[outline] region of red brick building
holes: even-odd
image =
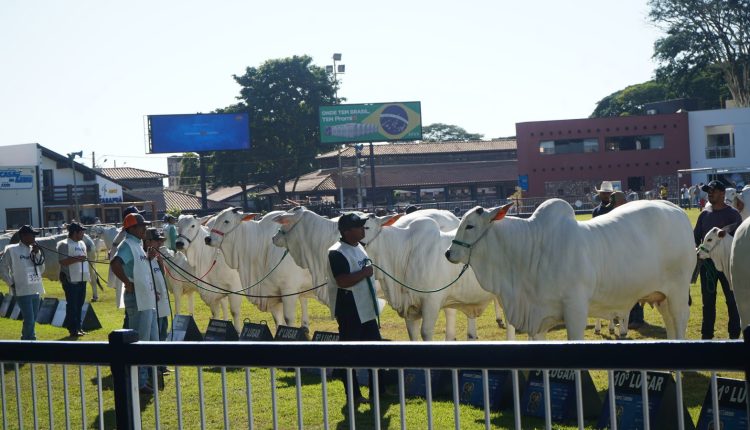
[[[516,124],[519,180],[522,186],[527,178],[528,189],[525,195],[530,197],[575,196],[590,193],[604,180],[620,181],[623,190],[648,191],[666,182],[672,195],[678,188],[676,170],[690,167],[690,155],[687,113],[673,114],[526,122]]]

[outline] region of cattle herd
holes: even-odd
[[[550,199],[540,205],[528,219],[506,216],[512,204],[489,209],[475,207],[459,219],[450,211],[431,209],[404,215],[369,216],[362,242],[372,260],[380,296],[404,319],[410,340],[432,340],[439,313],[445,314],[447,340],[457,339],[455,326],[457,310],[467,316],[468,339],[477,339],[476,318],[492,303],[499,326],[507,325],[507,338],[514,339],[516,330],[542,340],[550,329],[563,323],[569,340],[583,339],[588,317],[623,321],[626,328],[628,312],[635,302],[652,304],[661,314],[669,339],[685,338],[689,313],[689,288],[696,261],[692,226],[684,210],[664,200],[640,200],[623,205],[605,215],[586,221],[577,221],[572,207],[564,200]],[[193,312],[193,293],[197,292],[215,318],[231,319],[238,331],[241,327],[240,305],[243,295],[260,310],[271,313],[277,325],[297,325],[296,310],[298,300],[302,310],[301,326],[309,327],[307,300],[313,298],[328,306],[336,287],[329,283],[328,248],[339,239],[336,219],[327,219],[301,206],[260,216],[231,208],[209,217],[179,216],[177,252],[161,249],[167,258],[166,279],[175,299],[175,313],[181,313],[184,298],[188,299],[188,312]],[[750,236],[747,206],[734,237],[719,229],[710,230],[697,252],[700,258],[713,258],[717,269],[727,274],[734,289],[742,324],[750,323]],[[97,247],[110,248],[118,230],[113,226],[93,226],[86,239],[94,261]],[[59,267],[55,252],[47,252],[45,278],[57,279]],[[45,248],[54,249],[54,243],[65,235],[38,239]],[[737,199],[747,201],[749,189],[737,194]],[[96,285],[96,272],[92,270],[92,285]]]

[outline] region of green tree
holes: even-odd
[[[195,193],[200,187],[200,176],[198,155],[194,153],[184,153],[181,162],[180,177],[179,181],[180,187],[180,191],[191,193]]]
[[[423,127],[422,131],[423,137],[423,141],[431,142],[444,141],[468,141],[481,140],[484,134],[470,133],[460,126],[441,123],[434,123],[427,126]]]
[[[667,90],[665,86],[652,80],[643,83],[632,85],[617,91],[605,97],[597,103],[597,106],[591,116],[594,117],[605,117],[644,114],[643,106],[645,103],[667,99]]]
[[[750,106],[750,0],[650,0],[650,19],[665,30],[666,36],[656,41],[654,57],[661,63],[660,74],[664,76],[687,75],[714,65],[722,71],[726,85],[737,105],[745,107]]]
[[[312,64],[312,58],[308,56],[295,56],[286,58],[269,60],[257,67],[248,67],[243,75],[234,75],[235,80],[241,87],[238,104],[218,110],[222,112],[237,112],[244,111],[249,113],[251,133],[251,150],[217,153],[214,164],[215,184],[229,186],[238,185],[244,187],[251,183],[263,183],[275,187],[281,200],[286,197],[285,183],[313,169],[316,155],[319,151],[319,129],[318,110],[321,105],[331,105],[340,102],[335,96],[337,85],[323,69]]]

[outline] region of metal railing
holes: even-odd
[[[97,185],[79,185],[75,188],[72,184],[65,186],[54,186],[43,189],[42,194],[43,201],[45,205],[65,204],[69,204],[74,201],[74,196],[77,196],[79,204],[94,204],[99,203],[99,191]]]
[[[18,428],[24,428],[23,411],[33,410],[33,428],[39,428],[43,408],[36,393],[37,363],[44,364],[47,377],[49,428],[63,428],[54,422],[50,365],[96,366],[98,414],[94,427],[104,428],[104,415],[113,411],[103,411],[101,366],[111,368],[111,388],[115,399],[105,399],[107,404],[113,404],[118,429],[140,429],[142,406],[139,397],[136,366],[175,365],[175,407],[159,405],[159,390],[154,390],[155,428],[161,428],[161,412],[176,414],[176,428],[182,428],[184,401],[180,383],[187,366],[197,367],[198,395],[191,397],[190,407],[200,409],[200,428],[206,428],[206,394],[204,390],[204,368],[219,368],[221,384],[221,402],[210,404],[213,410],[222,409],[224,429],[229,427],[228,387],[234,393],[243,392],[247,403],[241,410],[235,402],[233,412],[245,410],[250,428],[254,427],[255,405],[261,392],[257,381],[251,383],[250,371],[261,368],[270,370],[269,390],[262,392],[271,397],[270,411],[256,411],[272,415],[272,428],[295,426],[303,429],[306,414],[322,414],[323,429],[330,426],[326,368],[344,368],[350,376],[352,369],[397,369],[400,428],[406,428],[406,403],[404,391],[404,369],[425,369],[427,428],[434,428],[432,389],[428,369],[449,369],[454,428],[461,428],[458,369],[481,369],[483,384],[485,428],[493,428],[488,393],[488,369],[510,370],[513,375],[513,426],[523,429],[518,378],[519,369],[568,369],[576,371],[576,423],[581,430],[586,424],[583,414],[580,370],[597,369],[609,371],[608,410],[614,410],[615,394],[612,369],[640,370],[643,378],[647,370],[675,371],[677,415],[674,419],[684,429],[681,371],[722,371],[745,372],[746,382],[750,368],[750,327],[745,332],[745,341],[503,342],[137,342],[137,333],[128,329],[110,333],[109,342],[50,342],[0,341],[0,388],[3,428],[14,428],[16,423],[9,423],[7,410],[11,408],[6,371],[14,369]],[[321,376],[321,408],[303,404],[301,368],[318,368]],[[280,409],[277,369],[293,369],[297,408],[292,414]],[[87,403],[84,391],[84,369],[79,367],[81,409],[76,411],[68,393],[67,370],[63,374],[65,427],[70,429],[70,417],[78,413],[85,424]],[[29,363],[31,404],[23,404],[22,385],[18,363]],[[544,419],[546,428],[552,427],[549,373],[544,371]],[[244,387],[228,386],[227,369],[245,369]],[[372,393],[373,428],[380,428],[383,415],[379,396]],[[644,428],[649,428],[650,419],[647,384],[641,384]],[[714,421],[718,426],[718,394],[714,372],[711,386]],[[349,428],[355,428],[357,417],[351,405],[348,411]],[[380,393],[378,372],[373,372],[373,393]],[[610,414],[609,428],[618,428],[614,415]],[[293,401],[285,398],[287,406]],[[211,377],[217,379],[215,369]],[[349,396],[349,405],[355,404]]]
[[[707,147],[705,150],[705,154],[707,159],[733,158],[735,157],[735,148],[732,144],[732,146],[720,147]]]

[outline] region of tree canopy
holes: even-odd
[[[654,58],[661,63],[656,76],[672,77],[677,80],[705,70],[711,67],[717,67],[722,73],[728,90],[737,104],[744,107],[750,106],[750,0],[650,0],[650,19],[665,30],[666,36],[656,40]]]
[[[241,87],[237,103],[216,110],[217,113],[248,112],[251,134],[251,149],[244,151],[219,151],[211,153],[207,160],[212,168],[212,186],[240,186],[246,195],[246,186],[252,184],[265,184],[275,188],[283,200],[286,194],[285,185],[287,181],[312,170],[319,147],[319,127],[318,112],[321,105],[337,104],[340,100],[336,96],[337,84],[323,68],[313,65],[310,56],[295,56],[269,60],[257,67],[247,67],[244,74],[232,76]],[[183,168],[191,173],[198,170],[196,160],[183,160]]]
[[[423,141],[433,142],[440,141],[466,141],[481,140],[484,134],[470,133],[460,126],[441,123],[434,123],[427,126],[423,127],[422,131],[423,137]]]

